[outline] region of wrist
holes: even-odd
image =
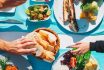
[[[94,42],[90,42],[90,51],[94,51],[95,50],[95,46],[94,48],[95,44]]]
[[[0,50],[5,51],[7,51],[9,44],[8,46],[9,42],[2,40],[0,40]]]

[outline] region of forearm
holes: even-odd
[[[104,52],[104,41],[97,41],[95,42],[90,42],[90,50],[93,51],[100,52]]]

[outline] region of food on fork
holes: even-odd
[[[60,46],[60,41],[58,35],[53,31],[47,28],[41,28],[37,29],[34,31],[26,35],[26,38],[28,38],[34,41],[35,43],[36,41],[36,45],[30,47],[35,47],[37,49],[36,52],[35,52],[32,54],[39,58],[46,61],[51,62],[55,60],[55,56],[58,51],[58,50]]]
[[[26,2],[26,0],[0,0],[0,9],[3,9],[15,7],[20,5]]]

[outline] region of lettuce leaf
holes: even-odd
[[[87,61],[90,59],[91,53],[89,50],[88,52],[82,55],[78,55],[76,56],[77,60],[77,63],[76,70],[83,70]]]

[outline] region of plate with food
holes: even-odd
[[[89,52],[86,53],[82,55],[74,55],[69,51],[68,51],[62,55],[57,58],[59,59],[55,59],[57,60],[53,63],[52,68],[51,70],[99,70],[99,65],[96,59],[92,56],[91,57],[91,53]]]
[[[51,12],[50,8],[48,4],[35,4],[35,5],[28,7],[29,8],[25,10],[27,11],[25,11],[28,17],[29,21],[34,22],[45,21],[49,19],[51,14]]]
[[[55,17],[59,24],[65,29],[71,32],[78,33],[83,33],[88,32],[96,28],[100,23],[103,17],[104,13],[104,12],[101,11],[104,11],[104,5],[103,0],[65,0],[59,1],[61,0],[55,0],[54,3],[54,11]]]
[[[35,47],[37,50],[33,53],[33,57],[34,55],[35,57],[47,62],[53,62],[55,60],[55,56],[57,53],[60,47],[60,41],[58,35],[52,30],[48,28],[41,28],[37,29],[34,31],[26,35],[25,37],[30,39],[36,42],[36,44],[30,47]]]
[[[0,70],[33,70],[31,65],[30,64],[23,56],[15,55],[7,53],[1,53],[0,56]]]

